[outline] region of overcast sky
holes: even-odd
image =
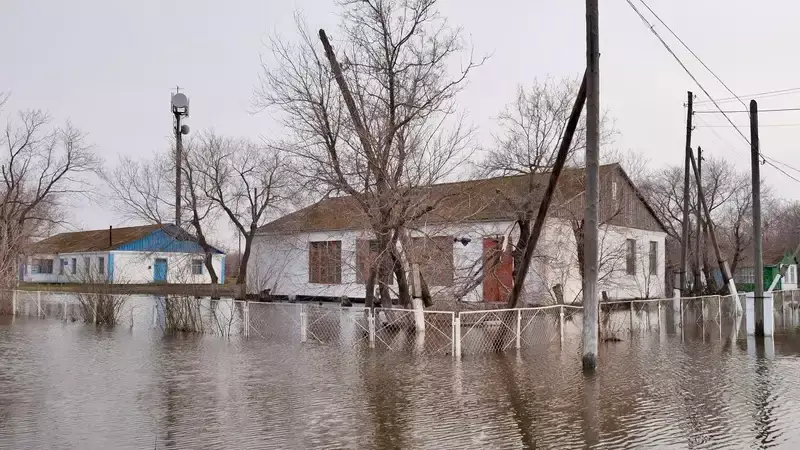
[[[333,32],[339,19],[333,0],[296,1],[278,0],[164,0],[114,1],[4,0],[0,9],[0,92],[12,93],[3,115],[27,108],[47,109],[59,122],[68,119],[84,131],[110,167],[120,155],[147,156],[168,146],[172,124],[168,96],[177,84],[190,96],[192,130],[211,128],[222,134],[257,138],[281,133],[267,113],[250,113],[266,38],[275,32],[290,38],[293,32],[293,10],[303,11],[311,28],[325,27]],[[492,54],[488,62],[474,73],[460,99],[470,121],[479,128],[478,141],[488,145],[494,117],[513,97],[517,84],[528,85],[534,78],[578,76],[585,66],[584,0],[441,0],[440,9],[454,25],[462,26],[477,55]],[[683,162],[686,90],[693,90],[704,101],[704,95],[623,0],[600,1],[601,71],[601,104],[615,120],[620,133],[612,147],[642,151],[655,167]],[[739,95],[800,87],[796,43],[800,41],[800,3],[788,1],[755,2],[742,0],[649,0],[648,5]],[[693,141],[709,153],[731,159],[743,170],[749,169],[749,148],[732,127],[697,127]],[[799,168],[797,138],[800,126],[764,126],[761,131],[762,152]],[[97,228],[124,224],[122,219],[101,205],[84,205],[73,212],[75,228]],[[762,171],[767,182],[785,196],[798,199],[798,183],[767,166]],[[716,99],[731,96],[684,51],[678,53]],[[760,108],[800,107],[800,92],[760,100]],[[761,125],[800,125],[800,112],[764,114]],[[719,115],[702,115],[697,125],[727,125]],[[734,120],[748,135],[747,114],[734,114]],[[235,242],[228,233],[220,233],[218,241]],[[743,109],[739,103],[724,103],[725,109]],[[699,104],[695,109],[712,110],[712,104]],[[667,41],[678,51],[680,45],[671,38]],[[656,29],[668,38],[668,31],[659,25]],[[800,172],[786,171],[800,179]]]

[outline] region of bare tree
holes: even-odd
[[[42,234],[45,229],[59,223],[63,213],[63,207],[76,196],[84,195],[91,190],[85,175],[98,169],[98,159],[84,140],[84,134],[68,122],[62,126],[52,126],[50,116],[38,110],[20,112],[16,121],[9,121],[0,142],[4,150],[0,170],[0,249],[0,267],[3,286],[7,287],[15,280],[18,257],[31,237]]]
[[[480,64],[470,58],[456,71],[449,63],[464,50],[460,29],[451,27],[436,11],[436,0],[368,0],[362,1],[340,1],[343,11],[337,54],[321,30],[322,50],[299,19],[299,43],[291,44],[275,39],[272,43],[275,66],[265,65],[256,102],[261,106],[278,108],[291,137],[280,145],[291,153],[304,175],[328,193],[342,193],[352,196],[364,218],[364,227],[373,232],[380,248],[378,262],[370,267],[366,288],[367,305],[372,305],[375,283],[379,283],[381,303],[385,306],[391,305],[389,282],[394,272],[402,303],[408,303],[408,267],[398,267],[403,258],[399,249],[408,235],[406,226],[435,209],[441,198],[430,198],[428,190],[419,188],[439,182],[452,173],[455,160],[467,147],[471,133],[456,112],[455,99],[473,68]]]
[[[721,249],[731,263],[732,273],[742,259],[743,252],[750,244],[750,178],[748,174],[737,171],[730,162],[722,158],[706,157],[703,166],[703,188],[708,206],[712,216],[713,224],[721,235],[720,243]],[[682,167],[672,166],[651,173],[640,183],[641,190],[667,229],[667,270],[677,270],[681,263],[675,257],[681,244],[683,184],[683,171]],[[693,221],[699,204],[693,179],[690,186],[690,221]],[[708,258],[701,254],[704,260],[702,269],[708,284],[714,279],[712,271],[708,266]],[[688,257],[694,271],[702,270],[694,265],[695,245],[689,245],[690,253]],[[697,239],[694,223],[690,223],[690,243]],[[705,245],[700,252],[705,253],[710,240],[705,239]],[[670,276],[666,278],[668,284],[672,281]],[[769,191],[764,194],[768,202]],[[704,222],[701,226],[708,227]],[[698,292],[700,287],[695,288]]]
[[[254,238],[259,227],[275,216],[277,209],[286,198],[289,181],[282,155],[273,148],[260,146],[247,140],[226,138],[209,132],[201,136],[193,157],[193,163],[186,165],[195,171],[203,190],[203,195],[214,205],[223,211],[227,217],[244,239],[245,244],[241,259],[237,281],[241,285],[246,285],[248,264]]]
[[[103,177],[112,192],[112,207],[128,219],[154,224],[172,223],[174,219],[175,177],[175,153],[173,149],[170,153],[156,153],[150,160],[137,160],[127,157],[120,158],[118,165],[110,172],[104,173]],[[204,252],[204,264],[213,284],[218,283],[219,277],[212,263],[212,259],[215,249],[207,240],[215,214],[215,205],[206,196],[201,184],[204,180],[203,175],[196,170],[202,160],[198,155],[196,139],[185,143],[181,168],[183,182],[181,186],[182,204],[182,218],[188,216],[195,239]]]

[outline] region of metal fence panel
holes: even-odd
[[[301,320],[304,320],[303,304],[291,303],[249,302],[248,308],[249,322],[248,337],[279,343],[301,343]]]
[[[452,354],[454,343],[454,332],[453,325],[455,316],[453,312],[428,311],[417,311],[409,309],[397,309],[375,308],[374,312],[375,332],[375,347],[396,351],[408,351],[415,354],[436,354],[443,355]],[[418,317],[421,322],[420,327],[417,326]]]

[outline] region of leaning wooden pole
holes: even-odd
[[[577,128],[586,98],[587,75],[585,73],[559,147],[555,162],[550,175],[549,181],[539,206],[531,233],[525,245],[525,249],[522,260],[515,277],[508,301],[508,308],[516,308],[518,303],[536,246],[545,222],[546,216],[554,194],[560,174],[566,162],[575,132]]]
[[[758,122],[758,108],[756,100],[751,100],[750,107],[751,151],[751,174],[753,229],[754,273],[754,296],[755,336],[765,336],[764,288],[763,271],[763,253],[760,184],[760,167],[761,161]]]
[[[682,218],[680,274],[680,288],[683,296],[688,292],[687,270],[689,241],[689,223],[690,171],[690,161],[692,129],[693,107],[693,94],[690,90],[687,94],[687,119],[686,126],[684,176]]]
[[[598,303],[597,292],[599,256],[598,239],[599,232],[598,228],[599,216],[598,210],[599,200],[599,132],[600,88],[598,0],[586,0],[586,32],[587,46],[586,51],[587,69],[586,159],[586,208],[583,233],[584,245],[584,263],[583,304],[584,310],[582,362],[583,370],[592,370],[596,367],[598,347]]]
[[[691,165],[695,178],[698,182],[698,191],[701,205],[703,209],[710,239],[722,274],[724,282],[729,287],[729,292],[734,298],[734,306],[736,315],[741,316],[743,311],[740,303],[737,297],[738,295],[734,281],[731,275],[727,261],[722,256],[718,243],[715,227],[710,215],[710,211],[707,205],[703,191],[702,186],[699,182],[700,175],[696,164],[694,156],[690,148],[689,155]]]

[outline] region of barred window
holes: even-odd
[[[193,259],[191,268],[192,270],[192,275],[201,275],[203,274],[203,270],[204,262],[202,259]]]
[[[657,275],[658,265],[658,241],[650,241],[649,262],[649,273],[652,275]]]
[[[635,275],[636,271],[636,239],[627,239],[626,244],[626,273],[629,275]]]
[[[341,284],[341,265],[341,241],[319,241],[309,243],[309,282],[319,284]]]

